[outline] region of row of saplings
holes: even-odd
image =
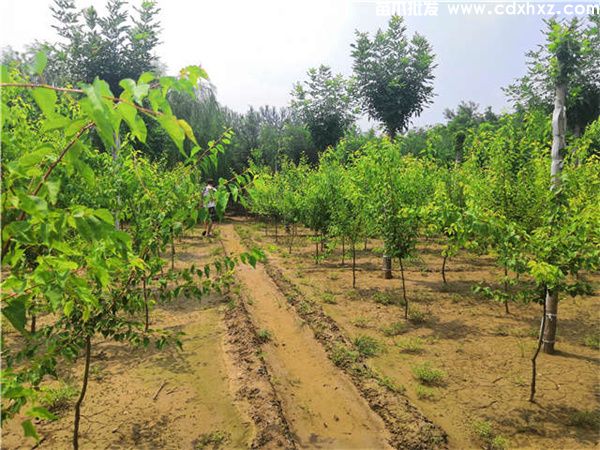
[[[480,254],[492,253],[503,274],[496,285],[476,285],[473,290],[502,303],[508,314],[510,300],[534,301],[543,305],[542,325],[537,348],[532,358],[532,378],[530,400],[534,402],[537,355],[541,349],[553,353],[557,315],[547,315],[545,297],[547,292],[561,290],[574,295],[589,293],[590,286],[579,272],[595,270],[599,266],[600,218],[596,206],[600,201],[597,187],[586,186],[586,181],[600,175],[597,160],[586,155],[585,143],[592,133],[598,134],[598,121],[590,128],[585,140],[577,141],[577,164],[567,161],[564,171],[568,173],[557,205],[544,214],[544,209],[555,194],[548,188],[551,183],[548,155],[531,153],[521,159],[520,168],[513,165],[508,173],[503,149],[516,147],[492,145],[503,139],[514,139],[517,122],[510,116],[500,127],[502,132],[472,140],[471,155],[463,164],[450,167],[437,166],[433,161],[400,155],[396,145],[384,138],[372,140],[350,158],[339,158],[334,148],[324,153],[318,167],[312,168],[305,164],[283,164],[281,170],[275,173],[265,168],[254,168],[259,174],[248,191],[250,211],[273,223],[277,240],[279,223],[283,224],[290,254],[297,235],[297,224],[312,229],[316,264],[334,244],[341,244],[343,259],[348,252],[351,256],[352,286],[356,287],[356,249],[371,237],[383,240],[383,269],[386,277],[391,277],[391,261],[396,260],[400,269],[405,319],[410,313],[404,277],[404,263],[413,255],[419,237],[441,239],[441,279],[447,284],[446,270],[448,259],[464,249]],[[535,146],[547,137],[530,138],[523,131],[519,138],[520,149]],[[487,152],[486,162],[481,163],[481,151]]]

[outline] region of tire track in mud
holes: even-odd
[[[392,437],[386,428],[384,421],[371,409],[349,377],[334,366],[323,348],[316,339],[311,329],[302,321],[288,304],[285,296],[260,264],[256,269],[241,265],[236,268],[236,275],[243,288],[245,304],[255,329],[268,330],[272,337],[271,341],[263,344],[264,359],[269,367],[272,383],[282,403],[283,411],[299,448],[391,449],[390,443]],[[220,226],[222,241],[227,254],[238,254],[246,250],[231,223]]]

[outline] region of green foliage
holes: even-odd
[[[371,357],[375,356],[380,353],[383,349],[379,341],[376,340],[376,339],[366,335],[360,335],[355,338],[353,342],[360,355],[367,357]]]
[[[437,398],[437,393],[435,389],[434,388],[426,387],[428,386],[417,385],[415,389],[415,393],[418,399],[423,400],[436,400]]]
[[[409,338],[398,340],[395,345],[398,346],[402,352],[411,353],[419,353],[423,352],[423,343],[424,343],[422,339],[417,337],[409,337]]]
[[[600,426],[600,411],[596,410],[592,411],[576,411],[570,414],[568,422],[568,425],[578,427],[584,428],[588,428],[593,430],[597,430]]]
[[[411,370],[412,370],[413,376],[420,382],[426,385],[442,385],[447,375],[444,371],[433,367],[430,362],[424,362],[424,363],[413,366]]]
[[[495,433],[493,429],[492,424],[488,421],[475,421],[472,425],[473,431],[480,441],[484,444],[487,449],[492,450],[505,450],[509,448],[509,441],[502,436]]]
[[[303,84],[297,83],[292,93],[293,97],[291,104],[293,109],[305,123],[312,136],[312,140],[318,150],[323,150],[338,143],[355,120],[354,101],[349,89],[347,81],[340,75],[332,75],[330,67],[322,65],[317,69],[313,68],[308,71],[308,80]]]
[[[342,367],[348,367],[360,359],[360,352],[352,350],[341,344],[336,344],[333,348],[331,354],[331,358],[335,365]]]
[[[411,39],[408,38],[403,19],[399,16],[394,16],[390,19],[387,30],[379,30],[372,39],[367,33],[356,32],[356,41],[352,46],[353,67],[357,92],[362,103],[363,109],[370,117],[382,123],[391,137],[406,130],[412,117],[420,114],[425,106],[431,103],[433,94],[433,69],[435,68],[434,57],[430,44],[422,35],[415,33]]]
[[[381,329],[382,333],[386,336],[391,337],[397,336],[407,331],[407,327],[405,323],[403,322],[395,322],[390,325]]]
[[[272,339],[272,334],[269,330],[265,329],[262,329],[257,332],[257,335],[259,343],[266,343],[271,341]]]

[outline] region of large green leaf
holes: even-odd
[[[15,329],[21,332],[24,332],[26,321],[26,297],[21,296],[13,298],[10,302],[6,302],[2,307],[2,313],[12,325]]]

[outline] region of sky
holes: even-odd
[[[323,64],[331,66],[333,71],[349,76],[352,70],[351,44],[355,39],[355,30],[373,32],[385,26],[393,8],[407,7],[398,2],[339,0],[222,0],[218,1],[158,0],[162,32],[158,55],[171,73],[186,65],[201,64],[208,72],[220,102],[239,112],[262,105],[288,106],[293,83],[305,78],[307,69]],[[412,123],[415,127],[443,122],[443,111],[447,108],[455,108],[461,100],[471,100],[483,107],[490,106],[498,113],[510,108],[501,89],[525,73],[525,52],[542,43],[543,18],[548,15],[533,13],[527,15],[507,14],[508,3],[504,4],[501,14],[496,10],[478,14],[464,12],[453,15],[448,8],[454,0],[422,0],[438,10],[403,9],[409,33],[419,32],[429,40],[436,55],[435,96],[433,103]],[[51,0],[1,0],[0,5],[0,47],[11,46],[18,51],[35,40],[57,41],[50,10]],[[101,14],[104,10],[99,1],[75,0],[81,8],[94,4]],[[364,119],[359,122],[364,129],[370,124]],[[137,5],[142,0],[132,0],[130,4]],[[489,6],[498,8],[495,0]]]

